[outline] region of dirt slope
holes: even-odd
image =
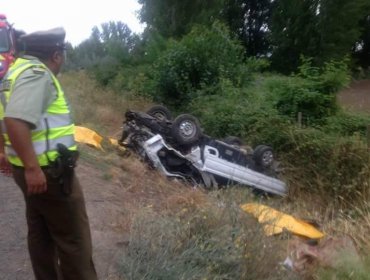
[[[370,80],[362,80],[360,81],[356,81],[352,83],[349,87],[341,91],[338,95],[338,102],[345,108],[351,111],[370,113]]]

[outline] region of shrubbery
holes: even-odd
[[[349,77],[346,61],[332,62],[325,63],[324,68],[319,68],[311,66],[311,59],[302,58],[302,64],[299,68],[298,74],[288,77],[282,77],[270,80],[268,86],[270,94],[270,98],[274,106],[282,115],[286,115],[292,119],[296,119],[299,112],[302,113],[304,123],[308,125],[323,124],[328,116],[335,115],[338,110],[336,99],[336,95],[337,91],[349,82]]]
[[[203,93],[212,94],[217,94],[219,80],[224,78],[228,79],[234,84],[239,85],[244,82],[244,70],[241,66],[242,60],[242,48],[238,42],[231,37],[226,27],[216,22],[211,29],[201,26],[194,27],[192,31],[178,42],[174,41],[162,55],[155,64],[153,71],[153,79],[156,85],[156,91],[152,92],[153,98],[159,102],[164,102],[172,107],[181,108],[185,108],[196,97],[199,90],[203,90]]]
[[[337,114],[326,119],[326,125],[321,128],[322,130],[327,132],[341,135],[350,136],[357,134],[362,136],[366,136],[367,128],[370,124],[370,116],[366,115],[351,113],[341,111],[337,113]]]
[[[255,87],[243,88],[243,89],[234,87],[230,81],[222,79],[218,94],[213,96],[204,95],[200,93],[191,105],[191,111],[200,118],[203,127],[207,134],[221,138],[229,135],[238,136],[244,139],[251,145],[256,145],[260,143],[267,143],[275,146],[284,145],[284,138],[279,138],[280,132],[289,122],[286,118],[278,115],[277,111],[266,103],[262,96],[257,93]]]

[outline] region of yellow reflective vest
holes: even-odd
[[[45,70],[51,77],[57,92],[57,97],[49,106],[37,124],[36,128],[31,131],[32,143],[40,166],[46,166],[58,156],[57,147],[58,143],[64,144],[69,150],[77,150],[77,146],[74,137],[74,125],[70,116],[70,111],[63,91],[59,82],[53,74],[43,63],[24,59],[18,58],[9,69],[0,86],[0,98],[1,102],[0,109],[0,123],[5,143],[5,152],[10,163],[17,166],[24,166],[21,160],[17,155],[16,151],[12,147],[4,122],[4,116],[7,104],[13,91],[14,84],[21,73],[30,68]]]

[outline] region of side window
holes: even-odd
[[[0,28],[0,53],[9,51],[9,38],[8,33],[6,29],[7,28]]]

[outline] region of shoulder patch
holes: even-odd
[[[44,74],[46,71],[44,68],[40,67],[32,67],[33,73],[36,74]]]

